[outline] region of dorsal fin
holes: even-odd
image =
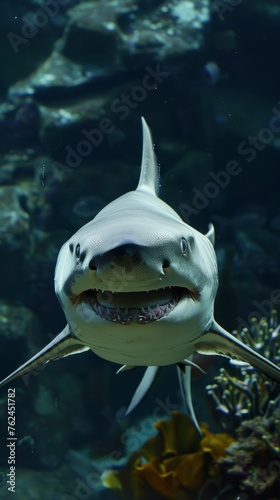
[[[142,126],[143,141],[142,152],[142,157],[141,170],[139,182],[136,191],[143,191],[154,195],[158,195],[158,186],[159,182],[158,175],[158,169],[156,161],[156,157],[153,150],[153,146],[151,133],[149,128],[144,118],[141,116]]]

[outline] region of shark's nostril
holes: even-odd
[[[89,268],[92,270],[95,270],[96,272],[97,268],[96,263],[94,259],[92,259],[89,264]]]
[[[170,265],[170,263],[168,259],[164,259],[162,266],[163,269],[168,268]]]

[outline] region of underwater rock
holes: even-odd
[[[13,360],[13,362],[22,361],[23,351],[31,352],[37,348],[40,341],[41,328],[38,320],[34,314],[26,307],[1,301],[0,304],[0,353],[1,367]]]
[[[11,86],[8,95],[10,100],[14,100],[24,96],[51,96],[51,90],[57,100],[59,89],[71,89],[114,76],[114,86],[116,74],[127,72],[128,61],[133,68],[146,66],[148,55],[150,63],[185,55],[186,52],[199,48],[203,41],[202,31],[205,23],[209,20],[209,9],[208,0],[184,1],[172,0],[164,2],[159,6],[152,8],[148,15],[144,12],[132,1],[119,2],[115,0],[110,0],[105,3],[100,0],[93,2],[83,2],[68,11],[69,20],[61,39],[57,41],[51,54],[45,61],[30,77]]]
[[[34,174],[36,177],[36,170],[38,173],[38,162],[40,165],[40,160],[37,155],[37,151],[31,147],[24,150],[16,150],[16,148],[3,155],[0,170],[0,186],[20,186],[14,188],[18,195],[20,202],[23,192],[31,194],[30,193],[34,192]]]
[[[97,70],[103,71],[107,74],[111,74],[120,69],[119,54],[118,48],[122,41],[121,32],[118,25],[117,20],[120,15],[127,14],[135,9],[134,2],[130,1],[121,2],[113,0],[107,0],[106,3],[101,0],[94,2],[83,2],[76,6],[68,12],[69,16],[69,21],[60,44],[60,50],[63,55],[68,58],[75,61],[82,61],[85,66],[89,64]]]
[[[23,337],[27,343],[27,346],[31,351],[34,347],[33,342],[34,330],[38,336],[38,321],[33,313],[28,309],[22,306],[9,304],[2,301],[0,303],[0,342],[6,341],[13,342]],[[1,346],[0,353],[3,349]]]
[[[124,55],[125,60],[131,62],[135,61],[143,62],[148,56],[160,61],[176,58],[196,49],[200,48],[203,42],[203,29],[210,16],[208,0],[183,1],[172,0],[164,2],[161,2],[159,6],[155,3],[155,8],[141,14],[141,8],[137,16],[131,16],[130,22],[126,24],[127,45],[125,46]]]
[[[1,141],[0,152],[5,153],[14,150],[23,150],[34,147],[38,144],[39,118],[39,114],[37,105],[32,100],[27,98],[24,102],[21,102],[14,105],[7,103],[1,104],[0,109],[0,127]]]
[[[154,92],[162,78],[156,74],[171,74],[158,64],[177,64],[180,58],[185,65],[186,56],[202,46],[204,27],[210,17],[208,0],[179,1],[171,0],[156,2],[125,0],[121,2],[114,0],[105,2],[98,0],[94,2],[82,2],[67,10],[68,19],[62,35],[53,45],[52,51],[30,76],[13,84],[8,90],[8,102],[0,106],[0,126],[8,139],[2,143],[4,150],[34,148],[61,163],[63,172],[69,171],[90,155],[90,148],[97,154],[105,154],[112,149],[113,136],[108,139],[109,133],[115,131],[115,122],[123,119],[146,99],[146,94],[154,94],[152,106],[157,106],[159,92]],[[146,77],[147,86],[140,85]],[[136,98],[129,96],[132,89]],[[65,14],[65,4],[60,13]],[[130,130],[128,121],[125,126]]]
[[[0,92],[5,93],[8,87],[16,81],[24,78],[33,71],[41,64],[51,51],[54,40],[60,35],[61,30],[54,26],[51,20],[56,20],[59,16],[46,16],[43,9],[30,0],[15,0],[12,2],[2,2],[1,7],[0,30],[0,64],[3,69],[1,73]],[[60,11],[63,12],[62,1],[53,0],[49,1],[44,0],[41,4],[46,4],[46,9],[49,4],[59,4]],[[42,24],[42,17],[45,16],[46,22]],[[37,13],[42,13],[38,20]]]
[[[151,437],[138,451],[133,452],[125,466],[120,469],[111,469],[104,472],[101,479],[105,487],[109,488],[119,494],[120,498],[125,499],[143,500],[147,498],[163,499],[168,498],[173,500],[180,498],[187,500],[193,497],[193,493],[198,492],[208,476],[219,475],[219,470],[214,466],[217,460],[225,455],[225,449],[235,440],[227,434],[219,434],[215,435],[209,431],[206,424],[202,424],[201,428],[203,435],[202,439],[199,435],[188,416],[177,411],[173,411],[171,419],[157,422],[154,425],[158,432],[156,436]]]
[[[108,91],[99,94],[95,97],[83,97],[80,99],[74,99],[66,107],[61,103],[50,105],[52,106],[40,105],[41,122],[40,135],[41,142],[44,149],[51,158],[59,160],[64,167],[66,172],[73,170],[90,157],[93,150],[103,150],[106,141],[101,140],[99,145],[99,135],[102,135],[99,125],[104,115],[104,110],[111,102],[111,96]],[[86,134],[90,135],[91,130],[96,130],[96,136],[93,132],[93,140],[98,141],[98,149],[88,140]],[[84,143],[86,145],[83,149]]]
[[[0,220],[1,227],[0,234],[0,258],[5,264],[2,268],[2,275],[0,283],[1,296],[13,304],[16,300],[33,310],[36,310],[36,304],[39,299],[41,289],[46,287],[46,283],[51,282],[51,297],[49,306],[53,297],[53,261],[50,262],[50,257],[46,243],[46,234],[34,225],[39,223],[39,217],[46,213],[47,207],[44,196],[46,191],[34,189],[34,181],[30,180],[34,175],[37,162],[15,160],[5,164],[5,170],[10,174],[12,183],[17,185],[0,186],[1,207]],[[28,300],[32,292],[31,285],[32,277],[37,269],[38,273],[34,285],[36,289],[34,303]],[[53,249],[55,241],[55,234],[48,243]],[[58,247],[53,250],[53,260],[55,264]],[[44,282],[43,272],[48,266],[48,273]],[[40,262],[39,247],[42,251],[43,256]],[[46,307],[46,302],[41,302],[40,306]],[[38,270],[39,260],[42,267]],[[63,241],[61,236],[58,246]]]
[[[9,163],[4,163],[6,164],[2,164],[0,170],[0,184],[1,186],[6,185],[11,185],[13,182],[14,170],[13,165],[12,165]]]
[[[17,190],[11,186],[0,186],[1,211],[0,214],[0,246],[8,247],[13,250],[19,249],[26,240],[30,227],[29,222],[29,216],[21,207]]]
[[[158,61],[178,56],[200,47],[203,40],[202,30],[205,24],[209,19],[209,9],[208,0],[184,1],[173,0],[152,4],[146,9],[143,1],[138,5],[133,0],[122,2],[110,0],[105,3],[101,0],[94,3],[84,2],[69,11],[70,19],[64,34],[61,50],[63,54],[72,59],[74,54],[76,59],[103,69],[110,74],[114,69],[120,70],[124,64],[129,62],[135,66],[147,62],[147,56]]]
[[[51,54],[36,70],[33,74],[26,79],[16,83],[9,88],[8,96],[10,100],[15,101],[21,98],[29,96],[44,98],[45,96],[49,98],[52,96],[57,99],[60,91],[63,98],[62,92],[69,88],[74,89],[105,75],[94,69],[84,67],[82,61],[80,63],[69,60],[55,49]]]

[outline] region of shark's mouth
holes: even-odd
[[[97,315],[108,321],[119,323],[123,325],[128,325],[135,321],[141,324],[146,324],[160,319],[168,315],[176,306],[182,297],[187,295],[193,297],[194,294],[185,288],[177,287],[167,287],[161,289],[142,292],[116,292],[96,290],[89,290],[81,294],[86,296],[85,298]]]

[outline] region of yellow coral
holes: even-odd
[[[161,462],[157,459],[155,459],[151,462],[142,465],[138,462],[135,463],[135,469],[137,472],[137,478],[150,486],[150,489],[155,491],[170,499],[175,499],[178,491],[181,488],[187,488],[191,491],[198,491],[202,484],[205,476],[205,465],[204,454],[201,452],[197,452],[165,459]]]
[[[234,440],[229,434],[225,433],[215,434],[211,433],[208,429],[204,427],[202,431],[204,435],[200,443],[200,447],[203,452],[209,452],[215,461],[221,457],[225,457],[225,450]]]
[[[145,499],[149,493],[155,492],[163,498],[174,500],[178,497],[179,492],[185,492],[184,498],[189,498],[188,493],[198,492],[207,478],[218,472],[213,467],[213,463],[225,454],[225,449],[235,440],[227,434],[212,434],[204,423],[201,427],[203,438],[199,436],[188,416],[177,411],[173,411],[171,420],[157,422],[154,426],[158,429],[158,434],[147,441],[129,460],[126,466],[120,471],[107,471],[103,476],[103,485],[112,489],[119,490],[121,485],[124,498],[133,498],[137,500]]]

